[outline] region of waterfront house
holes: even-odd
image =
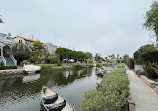
[[[12,39],[10,34],[6,34],[0,33],[0,65],[3,66],[16,66],[17,65],[17,61],[16,60],[12,54]]]
[[[56,46],[52,43],[44,43],[44,46],[47,52],[49,52],[49,54],[54,54],[56,52],[57,46]]]
[[[18,36],[17,36],[13,38],[13,43],[22,43],[28,46],[32,46],[33,42],[35,42],[35,40],[22,37]]]

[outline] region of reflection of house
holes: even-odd
[[[10,36],[12,35],[8,34],[9,35],[0,33],[0,63],[1,61],[0,65],[7,66],[16,66],[17,65],[17,61],[15,59],[12,54],[12,38]]]
[[[57,48],[57,46],[56,46],[51,43],[44,43],[46,49],[50,54],[54,54]]]
[[[31,46],[33,43],[34,42],[36,41],[31,39],[30,39],[18,36],[13,38],[13,43],[23,43],[27,45],[27,46]]]

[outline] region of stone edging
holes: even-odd
[[[158,82],[154,82],[153,80],[147,78],[146,76],[142,75],[141,74],[140,79],[150,87],[154,89],[157,94],[158,94]],[[138,77],[139,77],[139,76],[138,75]]]
[[[12,75],[23,74],[25,71],[22,69],[11,69],[7,70],[0,70],[0,76],[5,76]]]

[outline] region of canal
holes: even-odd
[[[55,91],[61,95],[68,100],[71,105],[76,109],[80,107],[80,104],[83,98],[84,92],[85,92],[91,89],[95,89],[96,83],[101,81],[101,78],[98,78],[95,74],[95,68],[88,68],[90,69],[75,70],[55,71],[42,71],[38,74],[26,75],[22,76],[0,77],[0,111],[40,111],[40,95],[42,86],[44,85]]]

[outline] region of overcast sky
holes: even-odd
[[[11,32],[12,36],[16,36],[20,35],[29,38],[33,35],[35,40],[39,40],[43,42],[51,42],[56,45],[77,50],[88,51],[92,52],[93,54],[100,53],[104,57],[110,54],[118,54],[123,55],[127,53],[131,56],[139,47],[150,42],[149,32],[147,30],[143,30],[142,25],[144,22],[144,18],[146,11],[150,9],[150,5],[152,4],[152,0],[0,0],[0,13],[2,17],[5,24],[0,24],[0,33],[6,33]]]

